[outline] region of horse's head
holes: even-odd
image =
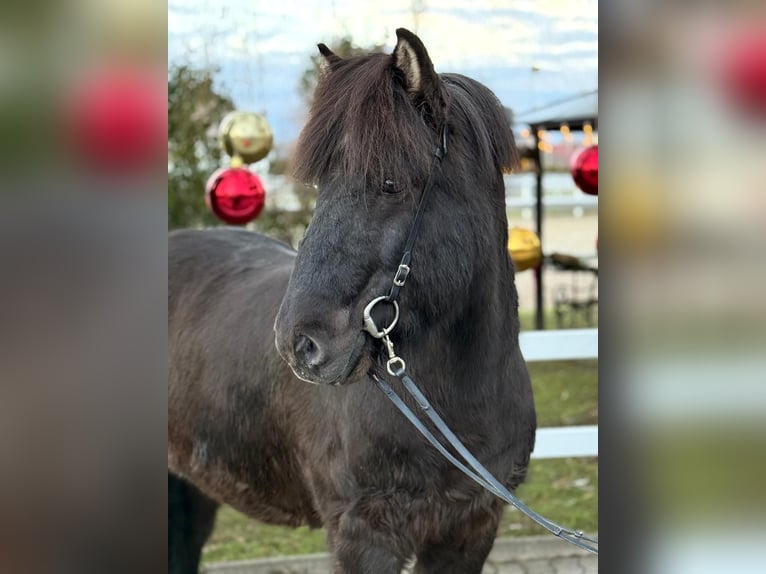
[[[473,280],[475,267],[483,261],[486,250],[505,253],[505,208],[501,170],[513,163],[513,140],[502,108],[490,90],[462,76],[438,76],[420,39],[400,28],[394,53],[342,59],[321,44],[322,72],[308,122],[297,143],[295,172],[298,179],[315,184],[319,191],[314,217],[302,242],[288,287],[275,324],[277,348],[299,377],[312,383],[337,385],[352,381],[369,370],[375,357],[372,339],[363,332],[362,311],[371,300],[389,292],[429,172],[442,125],[449,127],[449,156],[433,167],[433,183],[413,257],[413,271],[399,301],[408,314],[396,329],[412,334],[415,322],[433,324],[460,308],[460,298]]]

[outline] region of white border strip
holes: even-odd
[[[525,360],[530,362],[539,361],[585,359],[591,359],[598,358],[598,328],[590,329],[570,329],[546,331],[532,331],[520,333],[519,339],[521,350]]]
[[[533,459],[542,459],[576,457],[598,457],[598,425],[590,426],[582,426],[541,428],[537,430],[535,448],[532,454]]]

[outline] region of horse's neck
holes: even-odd
[[[445,382],[454,387],[484,385],[491,385],[504,379],[510,366],[509,357],[514,346],[518,345],[518,325],[517,298],[510,262],[502,261],[501,265],[492,267],[496,276],[484,276],[475,280],[469,291],[465,295],[467,304],[460,306],[460,312],[444,320],[434,332],[422,335],[412,347],[413,367],[417,364],[426,386],[437,386],[442,391]],[[427,367],[430,371],[435,377],[424,373]]]

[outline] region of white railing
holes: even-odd
[[[550,172],[543,175],[544,194],[542,200],[545,208],[593,208],[598,206],[598,198],[584,193],[578,189],[568,173],[554,173]],[[506,206],[511,209],[536,208],[536,187],[535,176],[529,173],[505,174],[504,179],[506,194]]]
[[[567,330],[537,331],[525,332],[520,335],[520,345],[523,356],[527,362],[582,359],[598,359],[598,329],[569,329]],[[531,458],[539,459],[548,458],[585,457],[598,456],[598,425],[543,428],[537,430],[536,446]]]

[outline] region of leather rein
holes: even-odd
[[[433,184],[435,167],[447,154],[448,131],[446,123],[441,127],[439,142],[435,149],[428,177],[423,189],[415,217],[398,267],[388,294],[373,299],[363,311],[364,330],[374,338],[382,340],[388,356],[386,369],[390,375],[399,379],[407,393],[414,399],[416,404],[463,460],[462,462],[450,453],[386,381],[373,370],[369,374],[375,384],[407,419],[441,455],[467,476],[493,494],[519,510],[538,524],[558,537],[588,552],[598,554],[598,540],[586,536],[580,531],[567,529],[533,511],[521,501],[492,475],[470,452],[450,429],[407,373],[405,361],[396,354],[389,335],[396,325],[399,317],[398,295],[410,272],[412,250],[418,235],[428,194]],[[373,307],[381,302],[394,305],[394,317],[389,326],[379,329],[371,315]]]

